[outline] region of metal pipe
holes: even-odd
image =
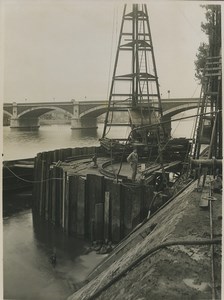
[[[211,166],[215,165],[218,166],[222,166],[222,159],[214,159],[216,158],[212,159],[192,159],[191,157],[190,161],[191,165],[196,165],[196,166],[200,165],[207,166]]]
[[[132,263],[127,267],[120,273],[118,274],[110,281],[104,286],[100,288],[90,296],[87,300],[92,300],[97,298],[101,293],[107,289],[113,284],[119,280],[126,275],[127,272],[129,272],[144,259],[150,255],[161,249],[172,246],[176,246],[183,245],[183,246],[190,245],[198,245],[198,246],[202,245],[206,245],[221,244],[221,239],[212,239],[214,240],[208,239],[204,239],[206,240],[187,240],[189,241],[183,240],[173,241],[169,242],[165,242],[161,244],[154,247],[139,257]]]
[[[214,266],[214,246],[215,245],[211,244],[211,280],[212,296],[212,300],[214,300],[216,299],[215,288],[215,283]],[[212,241],[213,239],[213,220],[212,215],[213,217],[212,208],[212,201],[210,197],[210,201],[209,199],[210,216],[210,235]],[[209,194],[210,196],[211,197],[211,185],[210,188]]]

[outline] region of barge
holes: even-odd
[[[5,161],[3,163],[3,192],[7,192],[23,190],[28,188],[32,189],[34,177],[34,158],[28,158],[26,159],[11,160]]]

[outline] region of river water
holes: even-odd
[[[64,235],[61,231],[53,228],[48,224],[38,220],[34,220],[31,209],[25,207],[31,200],[31,191],[23,191],[17,194],[9,193],[4,195],[4,201],[10,201],[10,203],[22,203],[23,209],[17,205],[17,210],[14,209],[14,215],[10,212],[9,216],[3,218],[3,267],[4,299],[21,299],[50,300],[65,299],[74,292],[75,288],[80,281],[84,280],[87,275],[104,257],[93,252],[85,254],[88,243],[78,239]],[[97,130],[85,130],[77,131],[71,130],[69,125],[54,125],[52,126],[43,126],[37,131],[25,131],[13,130],[8,127],[4,127],[4,140],[3,144],[4,160],[12,160],[20,158],[25,158],[34,157],[38,152],[60,148],[89,146],[94,145],[99,145],[99,140],[102,130],[102,126]],[[54,269],[49,260],[53,251],[56,251],[57,259],[57,264]]]
[[[98,129],[86,130],[71,130],[69,125],[60,125],[42,126],[36,131],[20,131],[16,129],[11,129],[8,127],[3,127],[3,148],[4,160],[9,160],[33,157],[39,152],[58,149],[61,148],[68,148],[92,146],[99,145],[99,139],[101,138],[103,130],[103,124],[98,124]],[[193,123],[192,119],[187,119],[184,121],[178,121],[172,122],[172,137],[185,137],[190,138],[191,136]],[[130,131],[123,127],[115,127],[109,132],[108,137],[127,137],[129,132]],[[191,113],[187,113],[192,115],[192,110]]]
[[[4,255],[3,259],[4,299],[54,300],[65,299],[72,293],[79,282],[85,279],[86,275],[104,258],[92,252],[85,256],[85,251],[88,246],[86,242],[65,235],[48,224],[34,220],[31,210],[24,205],[24,208],[20,211],[3,218],[3,247]],[[38,152],[52,150],[60,148],[77,147],[99,145],[99,139],[102,135],[103,125],[100,123],[98,130],[71,130],[69,125],[41,126],[38,131],[25,131],[13,130],[8,127],[4,127],[3,131],[4,135],[3,146],[4,156],[4,160],[12,160],[22,158],[34,157]],[[173,124],[173,132],[175,137],[190,137],[192,130],[192,120],[187,120],[181,127],[178,121]],[[21,198],[30,201],[31,191],[24,191],[17,195],[13,194],[5,195],[4,201],[9,200],[11,196],[15,202]],[[54,269],[49,261],[49,258],[53,250],[56,250],[58,263]],[[114,134],[117,136],[121,136],[122,129],[118,128]],[[125,136],[129,133],[125,131]]]

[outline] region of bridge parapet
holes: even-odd
[[[108,102],[104,100],[96,100],[80,101],[72,100],[68,102],[56,102],[50,101],[52,102],[18,103],[4,103],[3,108],[4,112],[12,116],[11,123],[11,127],[22,127],[26,124],[32,127],[39,127],[38,118],[45,113],[51,111],[58,109],[67,112],[71,115],[71,126],[73,129],[86,128],[97,128],[96,118],[102,114],[106,112],[108,106]],[[164,116],[171,117],[180,112],[197,107],[200,98],[179,98],[173,99],[161,99],[163,111]],[[116,106],[119,105],[124,108],[131,108],[130,103],[126,102],[116,103]],[[146,106],[149,103],[145,103]]]

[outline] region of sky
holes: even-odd
[[[114,63],[124,1],[100,1],[96,0],[79,2],[75,0],[3,0],[2,11],[3,21],[3,102],[19,102],[69,101],[72,99],[81,100],[103,100],[108,99],[108,94]],[[194,76],[195,72],[194,62],[197,50],[201,42],[208,40],[201,30],[201,22],[205,21],[205,10],[199,6],[203,2],[191,1],[145,1],[148,11],[161,94],[163,98],[167,98],[169,89],[171,98],[180,97],[195,97],[199,95],[200,89]]]

